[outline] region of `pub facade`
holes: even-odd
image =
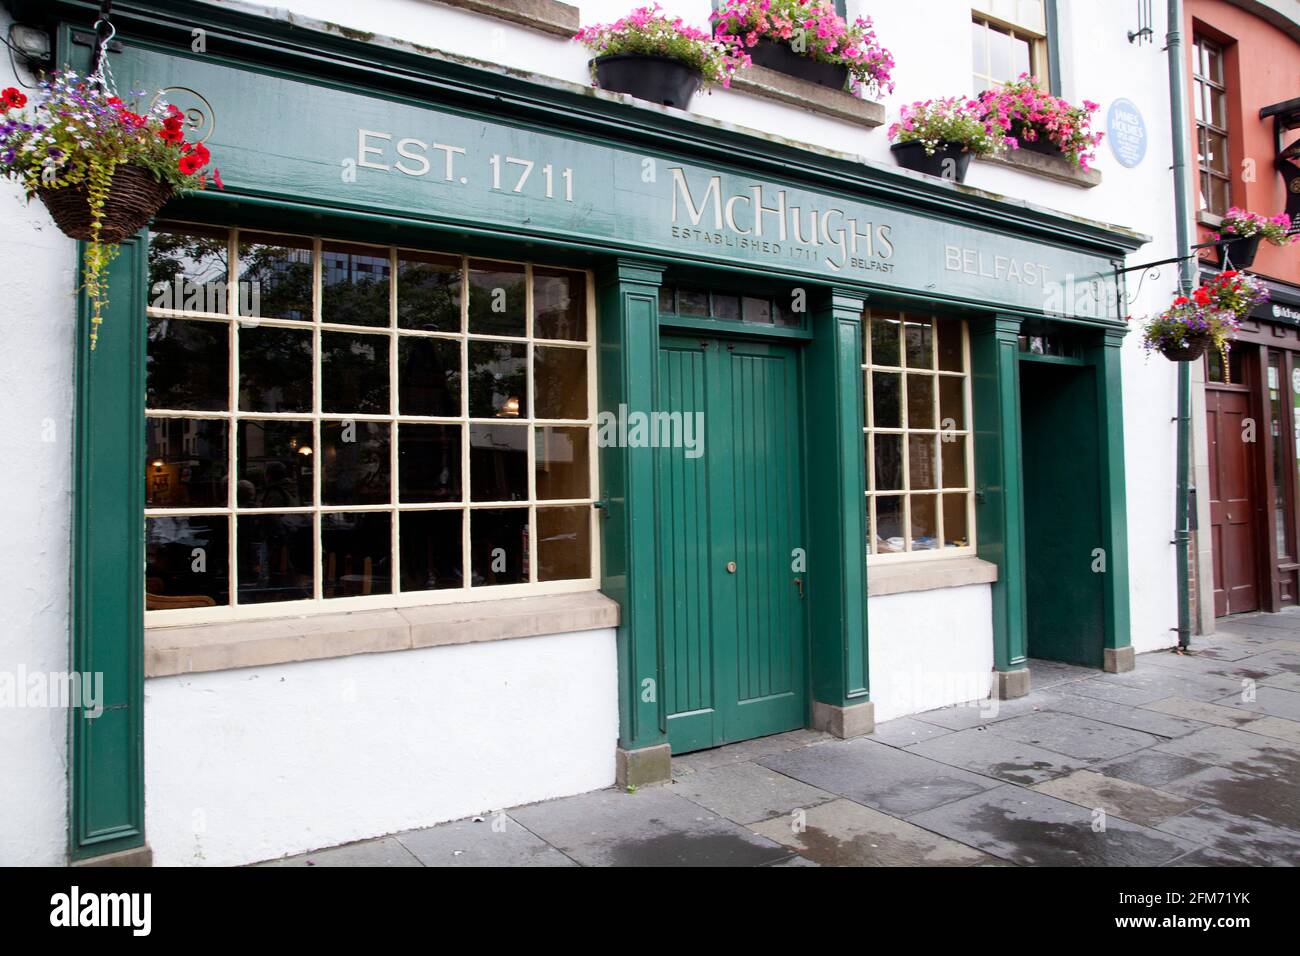
[[[1127,281],[1129,264],[1172,254],[1164,58],[1124,39],[1130,3],[946,3],[923,23],[899,5],[852,3],[895,49],[898,89],[880,104],[763,75],[677,110],[590,88],[585,53],[566,40],[578,24],[621,16],[616,4],[404,2],[358,6],[337,24],[305,0],[285,8],[144,0],[114,5],[110,64],[119,90],[163,92],[211,150],[225,186],[176,199],[111,264],[109,303],[92,352],[74,273],[76,249],[15,193],[5,199],[4,261],[30,263],[0,288],[18,333],[4,369],[32,434],[2,474],[17,556],[2,588],[12,610],[1,666],[103,674],[103,712],[11,710],[2,736],[18,771],[0,783],[0,860],[22,863],[121,859],[185,865],[246,863],[585,790],[666,781],[674,755],[807,727],[850,738],[909,712],[1029,694],[1037,659],[1117,671],[1174,640],[1172,365],[1143,355],[1126,319],[1168,301],[1173,280]],[[1005,36],[1022,40],[1057,92],[1139,112],[1121,160],[1104,144],[1095,171],[1034,154],[976,163],[965,185],[898,168],[882,127],[901,103],[1011,78],[987,52]],[[56,61],[85,70],[98,3],[14,3],[10,20],[48,33]],[[672,11],[706,23],[707,2]]]

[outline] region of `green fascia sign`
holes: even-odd
[[[725,169],[527,128],[428,105],[347,90],[129,45],[112,61],[119,88],[161,95],[191,113],[231,192],[409,216],[438,223],[564,241],[613,253],[635,253],[837,285],[866,285],[944,301],[961,301],[1091,321],[1118,319],[1113,259],[988,230]]]

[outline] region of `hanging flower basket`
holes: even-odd
[[[597,24],[581,28],[573,38],[597,54],[589,63],[593,81],[600,89],[629,94],[637,98],[662,105],[685,109],[698,88],[716,83],[728,88],[735,72],[750,65],[749,57],[735,38],[716,37],[684,23],[680,17],[670,19],[656,5],[637,9],[612,24]]]
[[[56,189],[37,189],[37,195],[46,207],[55,223],[66,236],[83,241],[99,240],[108,243],[119,243],[132,236],[151,221],[162,206],[173,195],[170,185],[159,182],[151,172],[143,167],[127,163],[115,168],[102,211],[98,238],[95,234],[95,218],[91,211],[88,186],[84,183]]]
[[[1271,218],[1233,206],[1224,216],[1219,231],[1213,238],[1218,241],[1221,262],[1226,266],[1238,269],[1250,267],[1254,262],[1262,241],[1281,247],[1288,245],[1300,237],[1290,234],[1292,221],[1285,212]]]
[[[1207,351],[1212,343],[1212,336],[1207,332],[1189,334],[1181,343],[1169,342],[1161,345],[1157,348],[1165,358],[1173,362],[1191,362],[1200,359]]]
[[[62,233],[85,243],[81,283],[90,306],[90,348],[95,347],[107,297],[105,271],[119,249],[117,245],[143,228],[174,193],[206,188],[210,155],[206,145],[185,141],[183,113],[156,96],[150,105],[128,103],[114,94],[104,71],[86,79],[69,71],[52,73],[41,83],[39,99],[29,113],[15,112],[26,106],[27,96],[12,88],[0,91],[0,173],[19,182],[29,197],[39,197]],[[211,170],[211,179],[221,189],[219,172]]]

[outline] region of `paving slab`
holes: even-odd
[[[903,717],[878,725],[870,737],[875,741],[898,747],[904,747],[953,732],[951,729],[909,717]]]
[[[1102,774],[1155,788],[1168,790],[1171,784],[1208,769],[1211,765],[1182,756],[1148,750],[1097,764],[1091,768]]]
[[[1225,767],[1258,776],[1278,776],[1300,781],[1300,746],[1283,740],[1250,733],[1241,729],[1222,727],[1210,727],[1186,736],[1166,741],[1153,747],[1152,751],[1187,757],[1200,762]]]
[[[943,763],[1004,781],[1028,786],[1084,767],[1088,761],[1065,755],[1008,737],[1000,736],[988,729],[976,728],[958,732],[909,747],[907,752],[921,755]]]
[[[1035,785],[1033,790],[1089,808],[1100,808],[1108,814],[1145,826],[1153,826],[1171,817],[1199,806],[1196,801],[1118,778],[1106,776],[1092,770],[1081,770],[1060,778]]]
[[[1276,687],[1294,692],[1300,692],[1300,674],[1284,671],[1257,678],[1263,686]]]
[[[1171,782],[1164,789],[1204,805],[1216,807],[1238,818],[1252,820],[1300,833],[1300,792],[1292,779],[1277,777],[1261,777],[1238,769],[1214,766]]]
[[[1203,806],[1162,822],[1156,829],[1204,846],[1221,858],[1240,860],[1252,865],[1273,866],[1295,866],[1300,863],[1300,834],[1294,830],[1235,815],[1216,807]]]
[[[673,780],[672,791],[717,814],[740,824],[750,824],[776,817],[787,817],[795,809],[803,809],[835,799],[835,795],[751,762],[747,762],[700,771]]]
[[[1086,866],[1162,865],[1198,848],[1196,843],[1112,816],[1106,817],[1103,830],[1094,831],[1094,811],[1041,793],[1012,786],[1005,786],[909,817],[910,822],[1021,865]]]
[[[1071,681],[1096,677],[1099,672],[1095,669],[1058,662],[1030,658],[1029,663],[1031,690],[1041,690]]]
[[[1256,685],[1253,689],[1253,699],[1244,699],[1241,694],[1220,699],[1216,702],[1224,707],[1242,712],[1266,715],[1300,722],[1300,693],[1263,685]]]
[[[1143,655],[1138,658],[1139,666],[1149,665],[1164,670],[1171,670],[1181,673],[1226,678],[1236,681],[1244,679],[1263,680],[1274,674],[1277,668],[1261,667],[1252,667],[1237,661],[1226,661],[1192,655],[1177,655],[1163,652]]]
[[[628,793],[609,789],[510,810],[511,817],[574,860],[585,866],[751,866],[777,862],[789,856],[790,851],[669,791],[665,786]]]
[[[1249,732],[1285,740],[1294,744],[1300,744],[1300,722],[1272,716],[1263,716],[1246,724],[1241,728]]]
[[[1007,865],[997,858],[904,821],[848,800],[837,800],[809,809],[798,829],[787,819],[772,820],[751,827],[759,834],[788,847],[821,866],[946,866]]]
[[[1271,674],[1284,673],[1300,674],[1300,653],[1288,650],[1270,650],[1240,659],[1240,666],[1269,671]]]
[[[332,847],[265,863],[259,865],[273,867],[298,867],[311,866],[334,867],[418,867],[422,864],[394,837],[386,837],[378,839]]]
[[[1059,685],[1056,689],[1063,692],[1130,706],[1138,706],[1163,697],[1170,696],[1170,692],[1151,688],[1133,687],[1100,680],[1095,678],[1083,681],[1074,681]]]
[[[762,765],[808,784],[891,814],[903,816],[959,799],[998,785],[997,781],[865,738],[816,745],[759,760]],[[949,738],[941,737],[918,746],[936,743]]]
[[[988,733],[1013,739],[1071,757],[1092,761],[1111,758],[1145,748],[1160,742],[1163,738],[1084,717],[1056,712],[1042,712],[1016,717],[989,726]]]
[[[561,867],[576,866],[575,862],[503,813],[398,834],[396,838],[422,865],[433,867],[519,866],[524,867]]]
[[[1163,696],[1178,696],[1212,701],[1241,690],[1243,685],[1240,679],[1226,677],[1204,672],[1184,672],[1174,668],[1145,668],[1122,674],[1109,674],[1096,678],[1102,683],[1159,693]]]
[[[1202,726],[1208,724],[1227,727],[1240,727],[1258,718],[1258,715],[1220,704],[1179,697],[1170,697],[1142,705],[1143,709],[1165,714],[1187,718],[1201,722]]]
[[[1047,706],[1047,711],[1074,715],[1167,738],[1182,736],[1208,725],[1204,722],[1079,695],[1059,692]]]
[[[1050,698],[1047,693],[1035,691],[1024,697],[1005,701],[991,698],[986,700],[943,708],[914,715],[914,719],[956,731],[977,727],[1022,714],[1034,712],[1046,706]]]
[[[674,776],[750,761],[762,757],[795,749],[812,744],[837,739],[824,732],[808,729],[803,729],[756,739],[673,757],[672,764]]]

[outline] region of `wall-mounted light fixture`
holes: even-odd
[[[1140,44],[1153,42],[1154,34],[1152,23],[1152,0],[1137,0],[1138,12],[1138,29],[1127,33],[1128,39],[1131,44],[1135,42]]]

